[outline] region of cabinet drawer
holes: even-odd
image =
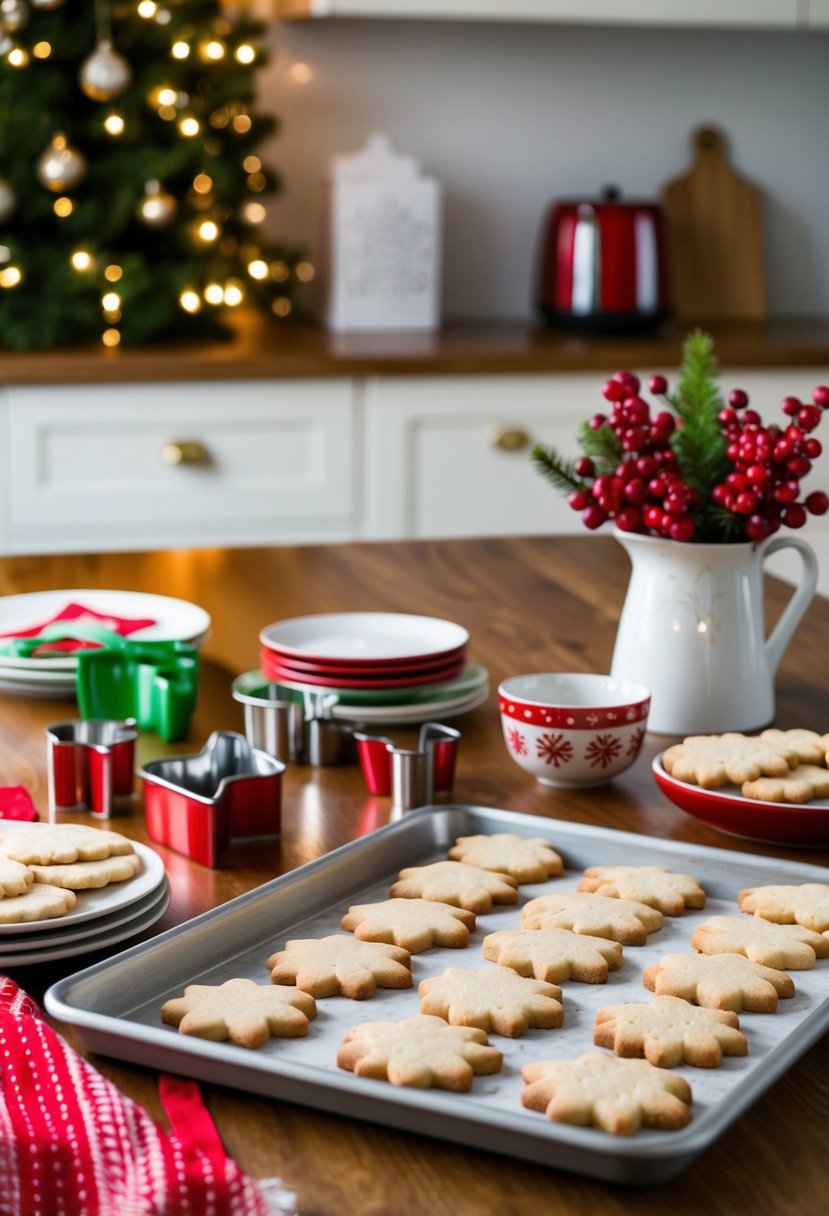
[[[56,388],[26,387],[7,390],[10,469],[8,503],[10,540],[13,550],[57,548],[80,543],[93,548],[154,544],[241,542],[258,539],[336,537],[353,532],[355,508],[353,467],[354,395],[351,381],[325,381],[158,384]],[[172,444],[180,444],[195,463],[167,464],[162,452]]]

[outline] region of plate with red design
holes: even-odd
[[[712,790],[678,780],[667,773],[663,766],[661,754],[653,759],[652,769],[657,785],[666,797],[682,810],[726,834],[763,843],[823,846],[829,844],[829,800],[821,799],[802,804],[775,803],[746,798],[737,786],[727,785]]]

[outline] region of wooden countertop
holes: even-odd
[[[471,655],[490,669],[493,691],[486,705],[456,720],[463,733],[453,800],[720,848],[827,865],[829,849],[776,848],[723,836],[665,801],[653,783],[648,762],[667,741],[651,735],[633,768],[603,789],[567,792],[540,786],[509,760],[501,736],[495,687],[508,674],[541,670],[607,671],[627,577],[627,559],[611,537],[480,540],[8,559],[0,560],[0,594],[64,587],[103,587],[163,592],[198,602],[213,616],[190,743],[166,747],[149,734],[140,738],[139,763],[166,753],[196,751],[213,728],[242,729],[241,714],[229,695],[232,677],[257,664],[259,628],[271,621],[304,613],[364,609],[422,612],[461,621],[471,630]],[[829,1129],[829,1036],[816,1044],[709,1149],[674,1182],[632,1190],[398,1131],[208,1085],[202,1087],[229,1152],[254,1176],[280,1175],[297,1194],[303,1216],[605,1216],[697,1216],[701,1211],[802,1216],[829,1210]],[[389,800],[367,798],[358,767],[312,769],[292,764],[284,777],[283,836],[279,843],[236,847],[233,869],[210,871],[158,845],[172,880],[173,904],[156,929],[169,928],[386,822]],[[815,600],[783,659],[777,682],[777,725],[828,727],[829,673],[821,660],[829,647],[827,601]],[[44,726],[76,715],[74,704],[0,695],[0,772],[4,784],[26,783],[42,812],[47,804]],[[93,1063],[160,1118],[154,1072],[95,1056]],[[9,970],[37,998],[54,979],[95,961],[95,955]],[[146,842],[143,818],[138,804],[133,814],[112,821],[112,826]],[[790,589],[769,579],[768,610],[778,612]]]
[[[625,366],[670,371],[678,367],[682,340],[691,327],[668,324],[649,335],[575,336],[523,322],[448,323],[439,333],[332,334],[310,322],[292,319],[277,323],[255,314],[230,314],[232,329],[227,340],[196,343],[162,342],[143,348],[109,350],[101,346],[39,352],[0,352],[0,385],[217,380],[293,377],[547,373],[587,371],[606,372]],[[760,323],[700,323],[712,334],[722,368],[781,368],[802,366],[829,368],[829,320],[803,318]]]

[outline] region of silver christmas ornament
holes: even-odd
[[[29,10],[25,0],[0,0],[0,28],[9,32],[16,32],[25,26],[29,17]]]
[[[17,201],[13,189],[5,178],[0,177],[0,222],[5,221],[13,212],[16,206]]]
[[[86,160],[80,152],[69,144],[65,136],[60,132],[53,136],[51,143],[38,160],[36,170],[38,181],[46,188],[57,193],[70,189],[82,180],[86,172]]]
[[[155,179],[146,183],[144,196],[139,202],[136,209],[138,219],[146,226],[152,228],[163,228],[168,226],[174,219],[177,209],[177,200],[173,195],[164,190],[160,182]]]
[[[115,98],[128,87],[132,79],[132,70],[127,60],[115,51],[110,41],[102,40],[81,66],[79,77],[82,90],[92,100],[104,102]]]

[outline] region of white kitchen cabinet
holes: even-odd
[[[337,540],[352,537],[359,529],[355,483],[359,435],[353,382],[347,378],[306,380],[6,387],[2,402],[6,469],[3,483],[4,551],[22,553],[272,542],[279,540]],[[169,465],[170,445],[178,444],[184,462]]]
[[[276,14],[284,20],[340,18],[380,18],[562,23],[616,25],[743,27],[767,28],[771,27],[792,28],[805,22],[805,6],[822,4],[824,0],[276,0]]]
[[[580,516],[569,508],[564,497],[534,470],[528,455],[533,442],[552,445],[568,456],[578,456],[577,434],[583,420],[607,407],[600,394],[601,377],[591,373],[512,376],[375,377],[366,385],[366,529],[371,538],[421,538],[516,534],[583,533]],[[724,392],[743,386],[766,422],[776,419],[783,396],[796,393],[808,399],[815,384],[827,378],[813,369],[774,371],[727,370],[720,378]],[[804,534],[818,551],[822,569],[820,589],[829,596],[829,515],[811,518]],[[770,569],[793,582],[799,578],[799,557],[784,553],[771,558]],[[506,431],[525,437],[523,446],[508,450],[498,447],[498,437]],[[812,473],[808,487],[829,489],[829,479],[824,471]],[[639,369],[643,380],[652,373]]]

